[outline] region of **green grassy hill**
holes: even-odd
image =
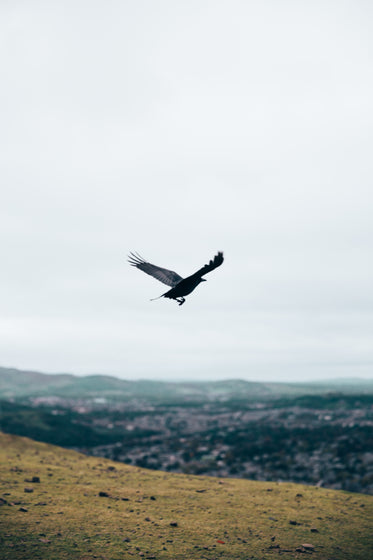
[[[11,435],[0,434],[0,557],[5,560],[41,559],[118,560],[140,558],[159,560],[243,559],[262,560],[282,557],[286,559],[299,558],[309,554],[320,560],[366,560],[373,557],[372,523],[373,519],[373,497],[291,484],[177,475],[145,470],[97,458],[88,457],[71,451]]]

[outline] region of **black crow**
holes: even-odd
[[[198,284],[206,280],[201,277],[212,271],[223,263],[223,252],[218,252],[214,259],[190,276],[183,278],[173,271],[156,266],[144,260],[140,255],[131,252],[129,256],[128,261],[131,265],[136,267],[167,285],[172,287],[172,289],[158,297],[163,297],[176,300],[181,306],[185,301],[185,296],[190,294],[196,288]]]

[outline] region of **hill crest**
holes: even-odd
[[[300,552],[314,553],[318,560],[337,559],[365,560],[373,554],[370,520],[373,513],[373,497],[287,483],[258,482],[238,479],[224,479],[170,474],[141,469],[99,458],[95,458],[27,439],[0,433],[0,506],[2,510],[3,537],[0,541],[0,553],[8,560],[50,559],[109,558],[115,560],[134,556],[157,560],[193,560],[217,558],[267,560],[279,553],[286,553],[286,558],[298,558]]]

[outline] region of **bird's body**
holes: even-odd
[[[183,297],[190,294],[201,282],[206,281],[205,279],[192,276],[182,280],[173,288],[164,294],[162,296],[171,299],[175,299]]]
[[[195,273],[190,276],[183,278],[173,271],[150,264],[137,254],[131,253],[128,260],[131,265],[136,267],[148,274],[156,278],[160,281],[172,287],[170,290],[158,297],[163,297],[176,300],[181,306],[185,301],[185,296],[190,294],[199,284],[205,280],[202,276],[215,269],[223,263],[223,252],[218,252],[214,259]]]

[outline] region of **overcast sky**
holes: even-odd
[[[1,1],[0,6],[0,182],[1,289],[0,298],[0,365],[51,372],[102,373],[128,378],[195,379],[307,380],[335,377],[373,377],[373,64],[372,2],[366,1],[157,1]],[[148,301],[168,290],[163,284],[127,264],[125,255],[134,249],[151,262],[188,276],[222,249],[225,263],[207,277],[181,308],[172,300]]]

